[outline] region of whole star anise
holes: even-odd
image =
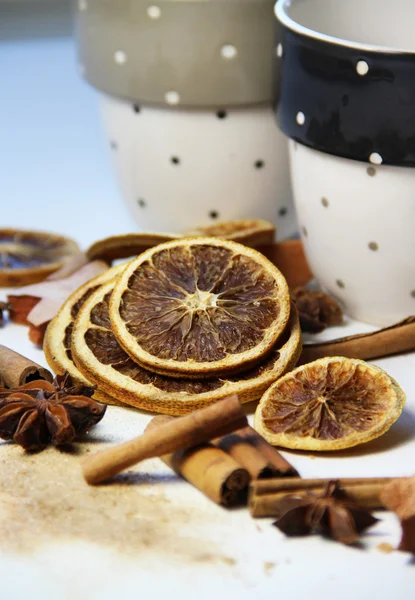
[[[353,544],[358,542],[360,533],[377,522],[378,520],[367,510],[347,501],[338,490],[338,485],[336,481],[331,481],[321,495],[288,496],[281,501],[280,509],[282,516],[273,524],[288,536],[302,536],[317,533],[345,544]]]
[[[306,288],[300,287],[294,289],[291,293],[292,298],[296,305],[299,315],[301,327],[303,331],[317,333],[324,330],[327,326],[337,325],[342,323],[342,310],[336,301],[322,292],[318,291],[311,291]]]
[[[103,418],[106,410],[106,406],[97,402],[91,398],[95,388],[75,383],[69,375],[56,377],[52,384],[42,380],[36,380],[14,389],[8,389],[0,388],[0,438],[7,440],[12,440],[27,450],[38,450],[44,448],[50,443],[57,445],[66,444],[74,440],[77,434],[84,433]]]

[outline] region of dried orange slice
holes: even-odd
[[[230,377],[200,380],[168,377],[152,373],[134,362],[124,351],[118,343],[111,329],[109,315],[109,301],[115,283],[109,283],[102,286],[85,301],[76,319],[72,339],[72,352],[75,363],[86,378],[94,382],[108,393],[116,396],[124,402],[147,410],[175,415],[183,414],[212,403],[232,394],[237,394],[242,403],[257,399],[280,376],[295,365],[301,352],[301,332],[296,310],[292,311],[287,327],[280,339],[278,345],[264,361],[242,374]]]
[[[85,254],[89,261],[98,259],[110,262],[116,259],[128,258],[139,255],[146,250],[164,242],[185,237],[201,236],[206,237],[218,237],[235,241],[254,247],[273,243],[275,236],[275,227],[271,222],[259,219],[218,222],[214,225],[197,228],[191,231],[187,231],[182,234],[178,233],[165,233],[139,232],[110,236],[96,241],[88,248]]]
[[[386,432],[401,414],[405,401],[405,394],[394,379],[378,367],[360,360],[340,357],[327,357],[302,366],[287,374],[270,387],[262,397],[255,414],[255,429],[272,444],[288,448],[307,450],[335,450],[347,448],[370,441]]]
[[[27,231],[12,229],[0,229],[0,286],[22,286],[42,281],[49,275],[62,267],[66,260],[81,252],[75,241],[64,236],[43,232]]]
[[[213,238],[185,238],[162,244],[145,252],[128,264],[115,285],[110,304],[110,317],[113,330],[120,344],[131,357],[154,372],[191,377],[213,376],[245,369],[265,356],[271,349],[286,326],[290,312],[289,290],[285,279],[278,269],[260,253],[235,242]]]
[[[67,372],[76,380],[81,382],[86,385],[92,383],[77,368],[73,361],[71,349],[71,345],[74,322],[77,315],[80,309],[87,299],[103,284],[113,280],[121,272],[125,265],[119,265],[108,270],[89,281],[72,293],[49,324],[46,331],[43,344],[43,350],[47,361],[51,369],[57,374],[63,374]],[[110,397],[101,390],[97,390],[94,394],[94,399],[110,404],[118,403],[115,399]]]
[[[198,228],[185,232],[185,235],[190,236],[218,237],[238,242],[248,246],[255,247],[259,245],[273,244],[275,236],[275,226],[271,222],[260,219],[247,219],[243,220],[239,220],[219,222],[213,225]]]
[[[140,233],[125,234],[107,237],[97,241],[90,246],[86,252],[87,260],[95,260],[99,259],[111,262],[116,259],[130,258],[139,255],[144,251],[166,241],[173,240],[180,236],[176,234]]]

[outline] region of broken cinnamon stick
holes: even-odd
[[[0,380],[3,380],[4,387],[11,388],[18,387],[35,380],[40,379],[52,382],[53,377],[50,371],[7,347],[0,344]]]
[[[386,484],[390,482],[393,478],[359,478],[337,479],[280,479],[252,482],[249,491],[248,504],[251,515],[256,518],[267,517],[278,517],[281,506],[281,501],[288,495],[303,496],[308,493],[322,493],[330,481],[338,481],[339,491],[343,493],[347,499],[363,507],[372,509],[383,508],[383,503],[381,499],[381,494]]]
[[[247,470],[243,468],[230,456],[220,449],[209,443],[205,443],[193,448],[189,448],[161,456],[162,461],[204,494],[214,502],[227,507],[233,507],[246,502],[248,488],[250,476]],[[160,415],[152,419],[147,427],[146,432],[165,424],[174,421],[174,417]]]
[[[304,344],[299,364],[304,364],[328,356],[341,356],[365,360],[383,357],[415,350],[415,316],[411,316],[406,319],[389,327],[370,333],[360,334],[354,335],[316,344]]]
[[[236,462],[247,470],[253,479],[262,479],[274,477],[298,477],[298,473],[292,465],[272,446],[249,425],[243,429],[234,432],[214,441],[215,445],[220,448],[236,460]]]
[[[97,484],[115,475],[125,469],[145,459],[161,456],[198,445],[241,428],[248,423],[237,396],[233,395],[217,403],[174,420],[150,431],[137,438],[105,451],[100,452],[86,459],[83,465],[83,473],[87,482],[91,484]]]

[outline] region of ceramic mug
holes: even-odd
[[[170,109],[133,103],[106,95],[101,95],[101,110],[105,129],[117,177],[125,200],[136,221],[143,230],[181,231],[203,225],[212,224],[216,221],[259,217],[277,223],[278,240],[292,236],[297,229],[290,187],[287,141],[278,128],[271,105],[211,110]]]
[[[267,219],[276,223],[279,239],[290,237],[297,231],[289,175],[287,141],[278,129],[273,112],[273,64],[276,60],[276,24],[273,18],[274,0],[213,0],[198,2],[191,0],[159,0],[153,4],[145,0],[79,0],[77,4],[77,36],[80,70],[87,81],[100,91],[103,120],[122,193],[140,228],[146,230],[174,232],[211,224],[218,220],[253,218]]]
[[[357,319],[378,325],[387,325],[415,313],[415,238],[413,231],[415,212],[415,43],[410,23],[415,22],[415,3],[409,0],[399,0],[386,4],[381,12],[377,0],[350,0],[343,2],[328,0],[278,0],[275,10],[281,29],[280,54],[282,67],[281,92],[278,116],[282,130],[290,139],[290,155],[295,204],[307,256],[314,274],[323,287],[342,302],[347,313]]]

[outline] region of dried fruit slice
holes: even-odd
[[[76,380],[86,385],[92,383],[77,368],[73,361],[71,349],[71,345],[74,322],[77,315],[80,309],[87,299],[103,284],[114,280],[122,271],[125,265],[120,265],[110,269],[87,282],[70,295],[57,314],[52,320],[48,326],[45,335],[43,346],[43,350],[47,361],[52,370],[57,374],[62,375],[67,372]],[[94,394],[94,398],[108,404],[118,403],[115,399],[110,397],[101,390],[97,390]]]
[[[177,234],[139,233],[126,234],[107,237],[97,241],[89,247],[86,253],[88,260],[94,260],[98,259],[110,262],[116,259],[128,258],[136,256],[146,250],[164,242],[176,239],[181,236]]]
[[[241,402],[246,402],[256,399],[280,376],[295,365],[301,352],[301,334],[297,313],[293,310],[286,330],[281,337],[281,347],[273,349],[270,355],[259,365],[240,375],[226,378],[196,380],[192,379],[173,378],[155,374],[141,367],[130,358],[119,345],[110,327],[109,310],[110,295],[114,287],[114,282],[102,286],[85,301],[77,317],[72,338],[72,352],[75,362],[82,373],[110,394],[114,394],[126,403],[148,410],[175,415],[182,414],[202,407],[219,400],[231,394],[237,394]]]
[[[118,280],[111,297],[110,314],[112,327],[119,342],[130,356],[154,372],[191,377],[209,377],[244,369],[261,359],[275,344],[289,319],[290,305],[288,286],[281,272],[262,255],[254,250],[234,242],[212,238],[186,238],[162,244],[143,253],[129,264]]]
[[[81,252],[76,242],[63,236],[44,232],[27,231],[12,229],[0,229],[0,286],[22,286],[42,281],[50,274],[57,270],[72,256]]]
[[[378,367],[360,360],[340,357],[330,357],[321,359],[298,368],[284,376],[269,388],[260,401],[255,414],[255,428],[271,444],[289,448],[311,450],[335,450],[347,448],[369,441],[385,433],[401,414],[405,401],[405,394],[396,382],[384,371]]]
[[[182,234],[178,233],[165,233],[141,232],[106,237],[97,241],[91,245],[85,253],[88,260],[102,259],[110,262],[116,259],[127,258],[139,255],[146,250],[164,242],[185,237],[201,236],[206,237],[218,237],[235,241],[254,247],[273,243],[275,236],[275,226],[269,221],[258,219],[242,220],[220,222],[210,226],[197,228],[191,231],[187,231]]]
[[[242,243],[248,246],[255,247],[259,245],[273,244],[275,236],[275,226],[271,222],[260,219],[239,220],[219,222],[213,225],[198,228],[185,232],[184,235],[193,236],[218,237]]]

